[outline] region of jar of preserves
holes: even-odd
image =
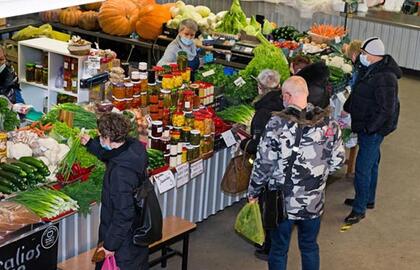
[[[63,65],[64,71],[70,71],[71,61],[71,57],[65,56],[64,57],[64,67]]]
[[[148,96],[147,93],[141,93],[140,98],[140,107],[144,108],[147,107]]]
[[[177,155],[170,155],[170,160],[169,165],[171,168],[175,168],[177,165]]]
[[[172,130],[171,133],[171,140],[177,143],[178,143],[178,142],[180,139],[180,131],[176,130]]]
[[[170,162],[170,155],[168,154],[164,154],[164,156],[165,164],[169,164]]]
[[[150,105],[149,108],[149,112],[152,113],[158,113],[159,110],[158,105],[152,104],[154,105]]]
[[[141,103],[141,95],[133,95],[132,108],[136,108],[135,109],[140,107]]]
[[[43,68],[42,73],[42,84],[46,86],[48,85],[48,68]]]
[[[43,66],[41,65],[35,65],[35,76],[34,76],[36,84],[37,83],[42,84],[42,72]]]
[[[194,160],[194,146],[188,144],[186,147],[187,151],[187,161],[190,162]]]
[[[170,142],[170,137],[161,137],[161,151],[165,152],[163,153],[166,154],[170,154],[171,145]]]
[[[184,113],[180,112],[177,112],[173,114],[172,121],[173,126],[178,127],[183,127],[185,124],[185,120]]]
[[[164,108],[162,114],[163,127],[164,125],[165,127],[169,124],[170,120],[170,110],[166,108]]]
[[[146,62],[139,62],[138,68],[140,73],[145,75],[147,76],[148,74],[148,70],[147,72],[148,66]]]
[[[77,76],[73,76],[71,79],[71,90],[73,93],[77,93],[78,87],[78,81]]]
[[[179,51],[177,55],[177,61],[178,69],[179,71],[183,71],[187,68],[188,64],[188,57],[187,52],[183,51]]]
[[[184,108],[182,109],[186,112],[190,112],[192,111],[193,99],[194,94],[191,90],[187,90],[183,92],[183,102]]]
[[[130,109],[134,107],[133,106],[134,98],[132,97],[130,98],[125,98],[126,105],[126,109]]]
[[[189,67],[188,67],[182,72],[183,82],[186,83],[190,83],[191,81],[191,77],[192,69]]]
[[[161,99],[163,104],[162,104],[164,108],[170,108],[172,104],[171,97],[171,91],[169,90],[162,89],[160,92],[160,99]]]
[[[155,70],[156,79],[158,82],[162,82],[163,76],[165,73],[165,69],[163,67],[159,66],[154,66],[156,67],[153,67],[154,72]]]
[[[77,78],[78,74],[78,59],[76,58],[71,58],[71,64],[70,69],[72,76],[76,76]]]
[[[133,85],[133,96],[136,95],[140,95],[141,93],[141,85],[139,80],[139,82],[131,81],[131,82]]]
[[[165,89],[173,89],[174,87],[174,76],[170,74],[165,74],[167,75],[163,75],[162,82],[162,88]]]
[[[203,139],[201,142],[201,150],[202,154],[207,154],[212,152],[213,151],[214,141],[212,136],[210,135],[205,135],[204,134]]]
[[[178,71],[172,73],[173,77],[173,84],[174,88],[180,88],[183,84],[182,73]]]
[[[115,99],[125,99],[125,88],[123,83],[114,83],[112,89],[112,94]]]
[[[152,136],[151,139],[151,147],[152,149],[161,150],[161,139],[160,137],[156,137]]]
[[[183,125],[190,127],[192,130],[194,127],[194,115],[191,113],[185,113],[185,124]]]
[[[142,93],[147,93],[148,89],[148,77],[145,75],[140,75],[140,88]]]
[[[199,130],[201,135],[204,135],[205,133],[205,127],[204,118],[201,116],[195,116],[194,121],[194,129]]]
[[[163,122],[161,121],[153,121],[152,124],[152,136],[155,137],[160,137],[162,136],[163,128]]]
[[[25,78],[27,82],[34,82],[35,80],[35,64],[31,63],[27,63],[26,65],[26,69]]]
[[[141,74],[139,71],[132,71],[131,74],[131,80],[133,83],[136,82],[140,82],[140,78]]]
[[[200,97],[195,95],[193,98],[193,111],[194,111],[198,110],[201,104],[201,100]]]
[[[132,98],[133,96],[133,84],[131,83],[126,83],[124,84],[125,90],[125,98]]]
[[[181,142],[185,142],[186,143],[190,141],[190,136],[191,128],[186,126],[182,128],[181,132],[181,136],[180,140]]]
[[[178,71],[178,65],[176,64],[169,64],[170,70],[170,72],[174,72]]]
[[[200,145],[196,146],[193,146],[193,160],[199,159],[200,157],[200,153],[201,155],[200,150]]]
[[[190,140],[189,140],[191,145],[198,146],[200,146],[201,140],[200,131],[198,130],[191,130],[190,133]]]
[[[214,121],[210,115],[206,115],[204,118],[204,135],[209,135],[215,131]]]
[[[126,109],[126,102],[124,98],[122,99],[113,98],[112,104],[113,102],[114,107],[121,111],[122,111]]]
[[[185,147],[183,147],[182,152],[182,157],[181,162],[182,160],[182,164],[187,162],[188,161],[187,156],[187,148]]]

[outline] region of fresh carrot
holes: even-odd
[[[35,128],[38,124],[40,122],[37,121],[33,122],[30,126],[31,128]]]

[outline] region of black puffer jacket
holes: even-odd
[[[276,91],[270,91],[254,104],[254,107],[256,111],[251,123],[251,134],[252,138],[243,140],[240,145],[242,150],[244,150],[247,143],[249,141],[246,151],[250,154],[256,154],[258,145],[261,137],[265,129],[266,124],[267,124],[271,117],[273,112],[277,111],[278,112],[282,111],[284,108],[280,90]]]
[[[344,106],[344,110],[352,115],[352,131],[357,133],[364,132],[369,134],[378,133],[385,136],[396,129],[398,121],[400,106],[398,95],[398,79],[402,77],[402,72],[395,60],[390,55],[385,55],[383,60],[370,66],[359,74],[355,83],[352,91]]]
[[[6,68],[0,73],[0,95],[3,95],[7,97],[12,103],[16,103],[16,92],[21,90],[20,89],[18,82],[17,76],[12,66],[6,64]]]
[[[309,65],[299,71],[296,75],[304,78],[308,86],[309,94],[308,99],[308,103],[310,103],[317,107],[326,108],[330,103],[330,95],[326,88],[328,82],[329,74],[329,70],[325,63],[321,61],[322,62],[317,62]]]
[[[132,139],[128,139],[126,143],[119,148],[107,151],[102,148],[98,139],[91,139],[87,145],[87,150],[105,162],[106,166],[106,170],[104,178],[101,202],[101,209],[99,235],[99,242],[102,242],[106,250],[115,251],[117,265],[122,269],[132,270],[147,269],[148,249],[136,246],[132,243],[132,226],[134,218],[136,214],[133,196],[133,190],[139,186],[144,179],[145,171],[147,167],[147,155],[144,147],[139,141]],[[97,265],[97,269],[100,269],[101,265]]]

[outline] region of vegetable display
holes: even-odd
[[[63,176],[64,180],[64,182],[68,179],[72,171],[73,166],[76,162],[77,158],[77,154],[79,150],[81,147],[80,137],[76,136],[72,141],[70,149],[63,159],[60,163],[59,166],[58,173]]]
[[[272,33],[274,40],[278,41],[279,40],[289,40],[300,41],[298,40],[306,35],[304,33],[300,33],[295,27],[291,26],[285,26],[281,27],[274,29]]]
[[[315,24],[311,26],[310,31],[311,33],[316,34],[323,37],[333,38],[337,37],[341,37],[347,34],[343,26],[336,26],[324,24]]]
[[[20,123],[17,113],[11,110],[9,102],[7,98],[0,98],[0,130],[5,131],[11,131],[18,127]]]
[[[20,204],[14,202],[10,202],[2,201],[0,204],[0,238],[5,235],[9,233],[17,230],[27,225],[34,224],[41,222],[40,218],[27,208]]]
[[[77,26],[79,22],[80,16],[82,15],[82,11],[79,9],[75,7],[71,7],[61,11],[59,15],[59,19],[60,23],[71,26]]]
[[[90,129],[94,129],[97,127],[96,122],[96,116],[94,113],[86,111],[85,109],[80,106],[76,104],[70,103],[64,103],[53,107],[48,114],[45,115],[42,120],[43,123],[49,123],[47,122],[56,123],[59,119],[60,115],[60,111],[65,111],[72,112],[74,115],[73,123],[73,127],[80,128]]]
[[[155,169],[163,167],[165,164],[164,156],[162,151],[153,149],[147,149],[148,159],[148,170],[155,170]]]
[[[219,87],[224,87],[227,82],[228,77],[224,74],[224,66],[220,64],[206,64],[208,65],[204,65],[201,69],[197,71],[195,77],[196,81],[211,83],[216,86]],[[214,74],[209,76],[205,76],[202,74],[207,74],[205,73],[212,70],[213,72],[214,70]]]
[[[247,77],[242,77],[245,83],[237,85],[235,82],[236,80],[240,79],[239,76],[229,76],[226,81],[224,91],[224,95],[229,104],[233,105],[237,105],[245,103],[249,103],[258,95],[257,88],[257,84],[256,80],[249,76]]]
[[[107,0],[102,4],[98,14],[98,21],[101,28],[104,32],[111,35],[124,36],[129,35],[133,32],[135,28],[135,24],[138,18],[138,10],[137,6],[133,1],[129,0]]]
[[[77,202],[64,193],[59,191],[46,188],[35,188],[30,190],[19,193],[14,197],[10,200],[19,203],[25,206],[34,212],[42,218],[46,218],[50,219],[58,216],[61,214],[72,210],[75,211],[79,208]]]
[[[247,25],[246,16],[240,4],[240,0],[233,0],[230,10],[225,14],[223,19],[217,27],[216,30],[223,33],[233,34],[237,34]]]
[[[86,30],[97,30],[99,29],[98,16],[98,12],[94,11],[87,11],[82,13],[79,19],[79,27]]]
[[[255,113],[255,109],[252,106],[248,105],[240,105],[236,106],[233,106],[226,109],[216,114],[224,120],[233,122],[243,124],[249,127],[251,124],[252,119]]]
[[[167,6],[156,4],[150,4],[140,8],[138,14],[138,19],[136,23],[136,31],[142,39],[151,40],[155,40],[162,32],[162,25],[171,19],[171,15]]]

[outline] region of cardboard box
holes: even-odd
[[[2,26],[6,26],[7,22],[6,23],[6,18],[0,18],[0,28]]]

